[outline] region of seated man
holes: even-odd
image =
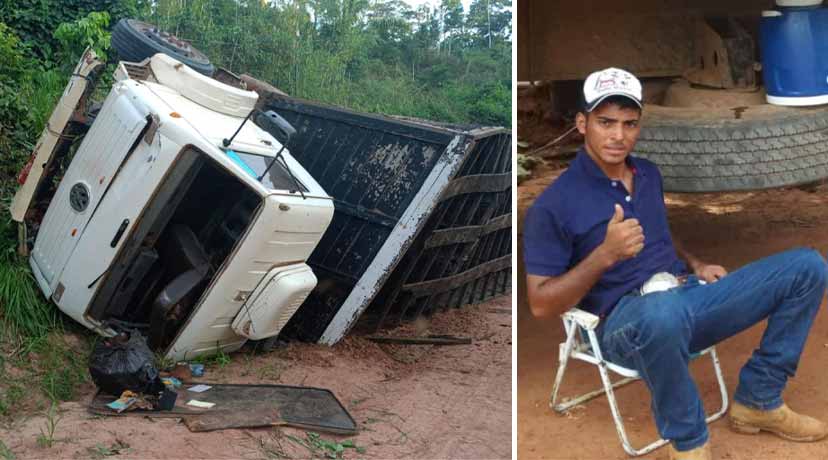
[[[728,275],[722,266],[706,264],[675,245],[669,231],[660,173],[653,163],[630,155],[639,136],[642,102],[640,81],[626,71],[611,68],[589,75],[584,85],[584,110],[576,116],[576,126],[586,141],[567,170],[538,198],[525,217],[524,248],[529,304],[535,317],[557,315],[576,305],[603,318],[597,332],[606,359],[638,371],[652,394],[651,408],[661,437],[670,440],[671,459],[711,459],[704,409],[688,368],[690,355],[713,345],[767,318],[768,323],[760,344],[741,371],[729,419],[734,431],[752,434],[767,430],[791,441],[816,441],[828,435],[826,423],[794,412],[784,404],[781,395],[788,378],[793,376],[826,287],[826,264],[818,252],[807,249],[795,249],[753,262]],[[661,282],[647,282],[656,274],[672,286],[668,290],[650,289]]]

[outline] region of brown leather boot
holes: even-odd
[[[669,444],[669,460],[712,460],[712,455],[709,441],[703,445],[688,451],[677,451],[672,444]]]
[[[755,434],[761,431],[767,431],[789,440],[799,442],[810,442],[819,440],[828,435],[828,426],[823,422],[814,418],[794,412],[784,404],[778,408],[766,411],[749,408],[735,401],[729,413],[730,427],[737,432],[747,434]]]

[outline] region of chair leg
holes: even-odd
[[[592,345],[595,356],[599,361],[599,371],[607,396],[613,418],[622,446],[626,453],[632,456],[640,456],[648,453],[668,443],[668,441],[660,438],[640,449],[634,449],[628,439],[614,393],[613,386],[607,368],[606,362],[603,357],[599,347],[597,337],[594,331],[588,331],[589,338]]]
[[[564,376],[570,355],[574,346],[576,330],[577,326],[574,322],[570,321],[565,323],[565,330],[567,339],[564,346],[564,350],[559,357],[559,364],[552,392],[550,396],[550,401],[549,406],[555,411],[555,403],[557,399],[557,395]]]
[[[556,412],[561,413],[573,407],[602,395],[607,391],[602,387],[573,398],[561,404],[555,404],[560,385],[562,381],[568,361],[580,330],[575,322],[565,322],[565,331],[567,335],[567,340],[564,345],[564,349],[559,357],[559,365],[552,393],[550,397],[550,407]],[[612,384],[612,388],[618,388],[639,379],[637,378],[624,378]],[[585,340],[589,340],[590,345],[593,349],[597,348],[597,344],[592,342],[588,332]]]
[[[721,418],[727,411],[729,405],[727,389],[725,385],[723,374],[715,347],[710,350],[710,355],[716,376],[720,392],[721,400],[721,409],[717,412],[707,417],[706,421],[708,424]]]
[[[595,398],[607,394],[605,389],[602,385],[602,387],[573,398],[563,403],[555,405],[551,408],[557,412],[564,412],[569,409]],[[640,379],[633,377],[628,377],[619,380],[612,384],[612,388],[616,389]]]
[[[614,389],[632,382],[639,378],[625,378],[613,383],[610,378],[608,368],[600,350],[595,332],[591,330],[586,331],[594,356],[599,361],[597,365],[602,382],[603,388],[586,393],[564,403],[555,405],[558,390],[575,341],[576,325],[571,322],[566,324],[567,340],[564,347],[550,401],[550,407],[557,412],[562,412],[572,407],[606,393],[618,435],[624,450],[629,456],[640,456],[651,452],[667,444],[669,441],[661,438],[639,449],[633,448],[627,436],[614,393]],[[705,418],[708,424],[722,417],[728,409],[728,395],[724,380],[723,374],[715,347],[709,351],[713,364],[721,396],[721,410]]]
[[[605,363],[602,359],[599,369],[606,393],[617,432],[625,452],[631,456],[640,456],[648,453],[668,443],[668,441],[660,438],[640,449],[633,448],[627,436],[622,418],[617,403]]]

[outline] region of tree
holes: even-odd
[[[487,18],[483,28],[479,13],[486,0],[476,0],[473,6],[478,13],[466,15],[460,0],[444,0],[437,8],[423,5],[414,10],[402,0],[157,0],[142,17],[187,40],[207,54],[215,64],[238,73],[245,72],[267,81],[293,95],[368,111],[428,118],[451,122],[476,122],[475,117],[510,126],[511,102],[502,96],[509,93],[511,65],[510,28],[504,25],[512,19],[508,0],[491,0],[491,29]]]
[[[443,41],[447,43],[448,54],[451,54],[452,43],[463,34],[464,24],[464,14],[462,4],[460,0],[442,0],[440,9],[442,21],[442,33]]]
[[[470,6],[467,22],[467,28],[476,31],[474,35],[478,46],[485,46],[491,49],[497,41],[505,42],[509,41],[512,32],[511,23],[512,19],[511,8],[512,4],[510,0],[473,0]]]

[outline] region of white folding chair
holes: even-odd
[[[666,444],[669,440],[659,439],[637,450],[633,448],[628,439],[615,397],[613,389],[627,384],[640,378],[637,371],[604,360],[595,331],[601,319],[597,316],[574,307],[562,315],[567,340],[559,345],[559,364],[550,400],[550,408],[560,413],[600,395],[606,393],[618,435],[625,451],[632,456],[644,455]],[[570,358],[584,361],[597,366],[604,387],[587,393],[556,405],[558,391]],[[694,357],[707,354],[711,357],[721,393],[721,410],[705,418],[708,424],[722,417],[728,409],[728,396],[721,368],[715,347],[710,347],[698,353]],[[624,377],[615,383],[611,381],[608,369]]]

